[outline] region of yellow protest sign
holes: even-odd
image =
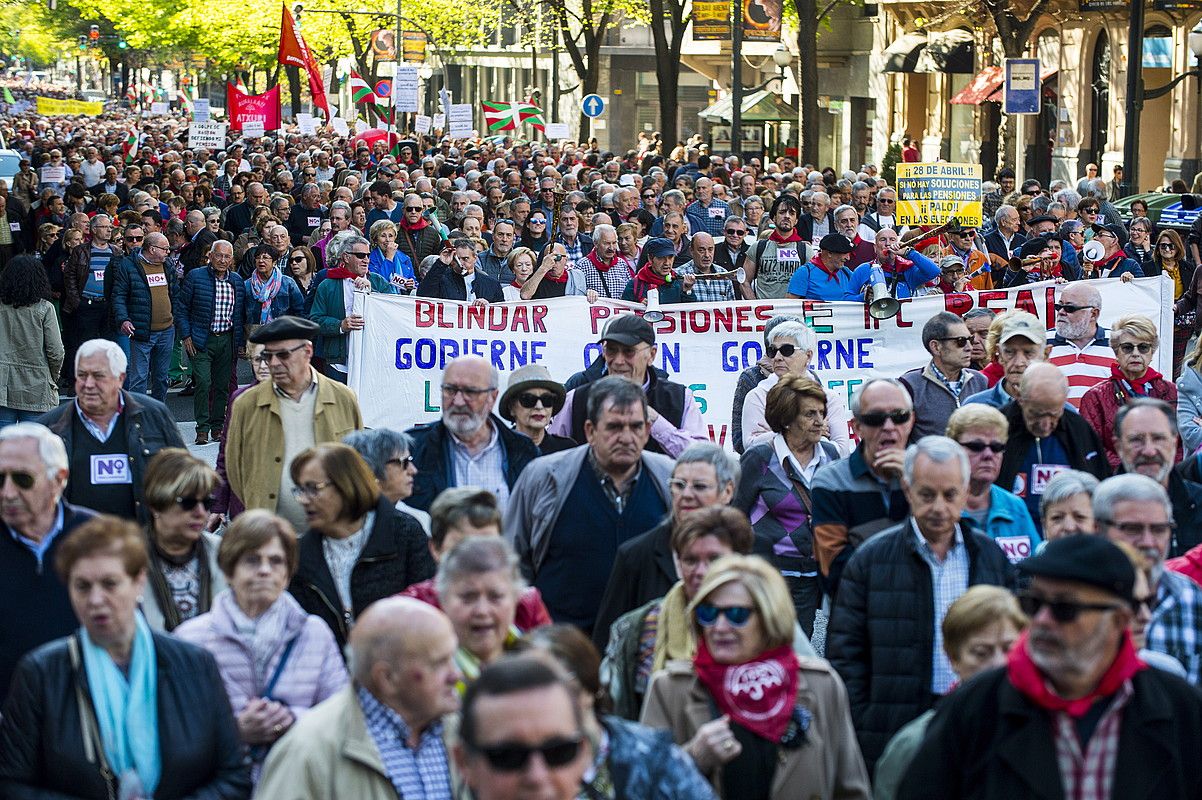
[[[897,210],[898,224],[914,226],[923,225],[930,226],[944,224],[954,217],[964,226],[980,226],[982,222],[982,168],[980,164],[935,162],[931,163],[897,163],[896,168],[898,199]]]
[[[103,102],[95,101],[85,101],[70,99],[66,100],[39,96],[36,98],[37,104],[37,113],[47,116],[100,116],[103,112]]]

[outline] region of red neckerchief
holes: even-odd
[[[670,269],[666,276],[660,276],[651,269],[650,263],[643,266],[638,272],[635,277],[650,288],[658,289],[666,284],[670,284],[672,279],[672,274]]]
[[[837,280],[836,276],[839,272],[841,268],[837,268],[834,272],[828,271],[822,262],[819,255],[815,255],[811,261],[810,264],[817,267],[827,277],[828,281]]]
[[[511,285],[515,288],[521,289],[523,284],[521,283],[515,278],[511,283]]]
[[[1110,257],[1104,260],[1094,262],[1094,269],[1099,277],[1102,273],[1117,266],[1118,262],[1126,257],[1125,253],[1120,249]]]
[[[430,224],[428,220],[423,217],[419,217],[418,223],[409,223],[408,220],[403,218],[399,224],[401,228],[407,231],[418,231],[424,229]]]
[[[359,277],[357,274],[352,272],[345,267],[339,266],[327,270],[326,274],[326,278],[333,280],[352,279]]]
[[[559,277],[555,277],[549,270],[544,277],[544,279],[557,283],[567,284],[568,276],[568,270],[565,268],[563,272]]]
[[[1136,381],[1131,381],[1126,377],[1117,364],[1113,362],[1110,366],[1111,378],[1131,393],[1137,396],[1149,396],[1154,382],[1160,379],[1164,376],[1149,365],[1144,374]],[[1140,386],[1144,387],[1141,392]]]
[[[617,262],[617,254],[608,265],[601,261],[597,255],[595,250],[589,252],[587,257],[596,269],[601,273],[607,273]]]
[[[800,680],[798,658],[788,644],[766,651],[749,661],[738,664],[719,664],[713,658],[702,636],[693,663],[698,678],[708,691],[720,711],[753,733],[773,743],[778,743],[786,730],[793,712]]]
[[[769,234],[768,239],[779,244],[786,244],[802,241],[795,227],[791,232],[790,236],[786,238],[780,236],[779,232],[776,230]]]
[[[1129,633],[1124,632],[1117,656],[1091,693],[1079,699],[1071,700],[1060,697],[1049,688],[1042,674],[1028,653],[1028,633],[1024,632],[1009,652],[1007,670],[1010,683],[1033,704],[1051,713],[1064,712],[1074,718],[1080,718],[1100,699],[1112,695],[1128,680],[1138,672],[1149,667],[1138,656],[1131,642]]]
[[[874,265],[881,268],[885,273],[892,273],[903,272],[913,265],[914,261],[896,255],[893,262],[887,265],[883,263],[878,259],[874,260]]]

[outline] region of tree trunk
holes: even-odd
[[[285,67],[291,100],[291,113],[294,120],[301,110],[301,90],[299,72],[299,67],[293,66]]]
[[[651,27],[656,54],[658,91],[660,107],[660,131],[666,152],[670,153],[679,139],[679,131],[677,121],[680,66],[680,47],[687,22],[682,7],[674,0],[667,0],[668,9],[664,0],[650,0]],[[672,36],[669,41],[669,29]]]
[[[819,126],[817,44],[818,31],[817,6],[816,0],[796,0],[799,20],[798,25],[799,81],[800,129],[798,133],[799,153],[799,162],[818,165],[818,130]]]

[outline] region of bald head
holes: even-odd
[[[1020,394],[1024,399],[1037,394],[1051,393],[1053,397],[1057,394],[1062,395],[1061,404],[1067,399],[1068,387],[1067,378],[1059,368],[1047,362],[1038,362],[1029,366],[1024,373],[1020,383]]]
[[[430,645],[447,635],[454,636],[450,621],[442,611],[427,603],[409,597],[392,597],[373,602],[358,619],[351,631],[349,642],[353,678],[375,695],[376,691],[375,666],[382,663],[398,671],[406,660],[427,651]]]

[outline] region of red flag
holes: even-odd
[[[262,121],[265,130],[277,130],[280,126],[280,85],[274,87],[261,95],[245,95],[227,89],[227,114],[232,130],[242,130],[246,121]]]
[[[289,66],[303,67],[307,72],[310,90],[315,106],[324,111],[327,119],[331,116],[320,69],[300,32],[296,28],[294,19],[285,2],[282,7],[281,35],[277,56],[278,63]]]

